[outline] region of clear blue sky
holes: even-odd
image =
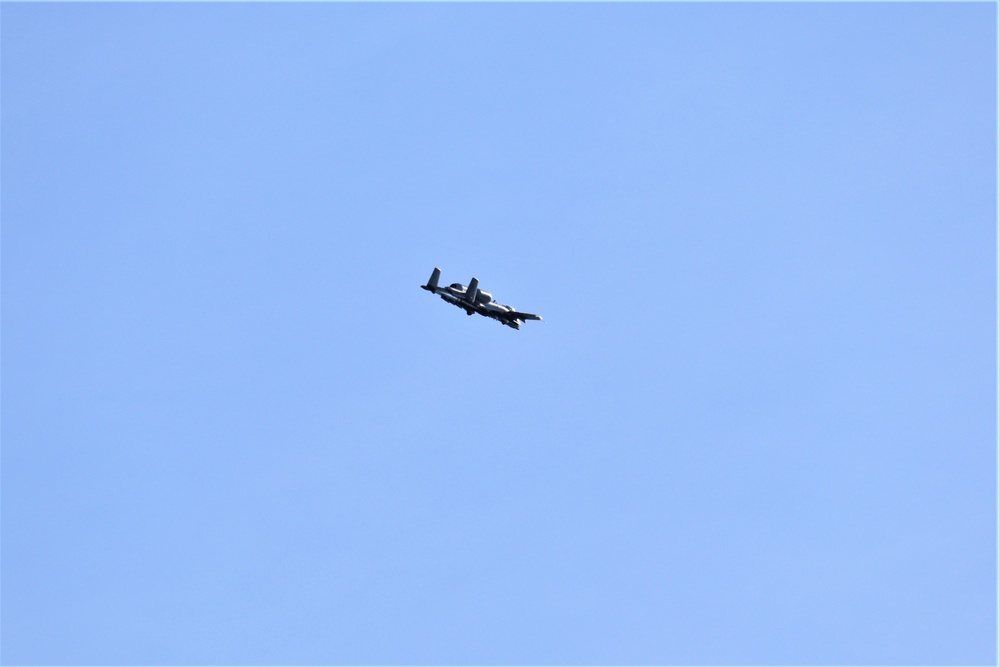
[[[992,4],[840,4],[4,5],[2,22],[2,661],[7,664],[199,664],[324,663],[995,664],[997,640],[996,259],[996,6]],[[547,318],[516,331],[458,310],[418,289],[437,265],[447,283],[477,277],[498,299]]]

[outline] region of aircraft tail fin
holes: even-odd
[[[441,274],[441,270],[435,267],[426,285],[422,286],[423,289],[433,292],[437,290],[438,286],[438,282]]]
[[[479,293],[478,286],[479,282],[477,278],[473,277],[470,282],[466,291],[465,296],[466,301],[474,304],[477,299]]]

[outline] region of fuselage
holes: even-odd
[[[493,301],[490,293],[479,290],[474,301],[470,303],[466,298],[467,292],[466,286],[457,283],[444,288],[440,288],[439,295],[448,302],[469,312],[480,312],[484,314],[503,314],[515,311],[514,307]]]

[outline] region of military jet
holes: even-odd
[[[479,281],[473,276],[468,286],[458,283],[454,283],[447,287],[438,287],[441,270],[435,267],[427,284],[420,287],[439,296],[445,301],[463,309],[470,316],[476,313],[496,320],[502,324],[518,330],[525,320],[543,320],[540,316],[528,313],[519,312],[512,306],[500,304],[494,301],[491,294],[478,288]]]

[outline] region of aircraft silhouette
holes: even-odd
[[[491,294],[478,288],[479,282],[477,278],[473,277],[468,286],[458,283],[454,283],[447,287],[438,287],[441,270],[435,267],[427,284],[420,287],[440,296],[445,301],[463,309],[470,316],[476,313],[493,319],[518,331],[521,324],[528,320],[542,320],[542,316],[517,311],[514,307],[494,302]]]

